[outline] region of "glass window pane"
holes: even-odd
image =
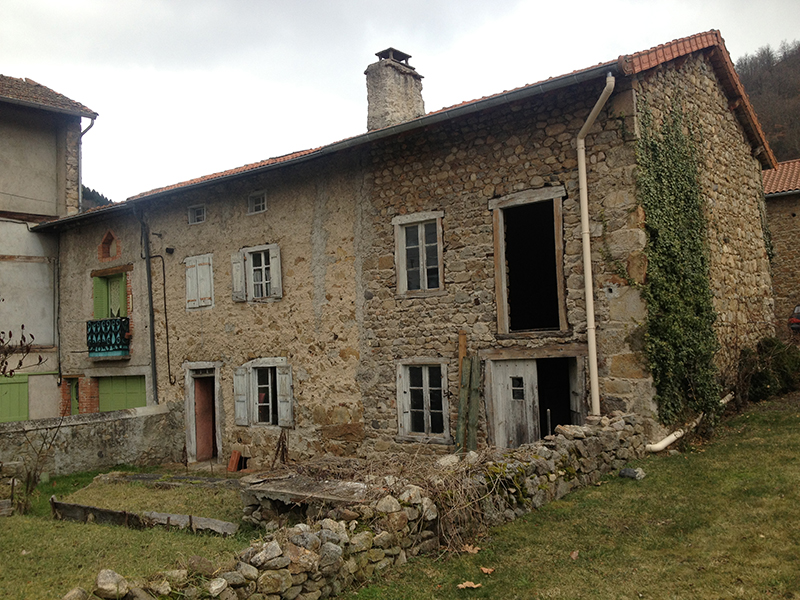
[[[269,423],[270,421],[269,409],[269,405],[258,405],[258,421],[264,423]]]
[[[405,231],[406,248],[417,247],[419,246],[419,242],[418,229],[417,225],[404,227]]]
[[[410,391],[410,406],[412,410],[424,410],[423,389],[413,389],[413,387]]]
[[[260,368],[256,369],[257,375],[257,381],[259,386],[265,385],[269,385],[271,380],[270,377],[270,370],[267,368]]]
[[[415,248],[408,248],[406,251],[406,266],[407,270],[419,269],[420,265],[420,255],[419,248],[417,247]]]
[[[262,253],[258,252],[255,252],[251,254],[252,263],[253,267],[260,267],[262,264]]]
[[[420,273],[419,269],[416,269],[407,271],[407,290],[417,290],[421,289],[420,277]]]
[[[439,287],[439,275],[438,268],[434,268],[427,271],[427,289],[435,289]]]
[[[437,241],[436,222],[431,222],[424,225],[424,237],[426,245],[436,245]]]
[[[444,433],[444,424],[443,413],[439,412],[431,412],[431,434],[440,434]]]
[[[423,384],[422,371],[422,366],[411,366],[408,367],[410,386],[417,388],[421,388]]]
[[[437,390],[431,389],[429,393],[429,406],[431,411],[442,411],[442,390]]]
[[[424,418],[424,412],[420,411],[411,411],[411,431],[417,433],[425,433]]]
[[[441,367],[436,365],[427,367],[429,376],[429,388],[441,388]]]

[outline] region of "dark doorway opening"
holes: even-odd
[[[216,433],[215,400],[214,394],[215,382],[215,377],[194,377],[195,392],[194,396],[195,406],[196,461],[200,462],[211,460],[217,456]]]
[[[510,331],[519,331],[541,329],[560,329],[557,271],[557,261],[553,201],[541,201],[504,209],[506,274],[507,280],[507,299]]]
[[[542,437],[551,433],[557,425],[573,424],[571,405],[570,362],[575,360],[568,358],[545,358],[537,360],[540,430]],[[550,431],[548,431],[548,409],[550,413]]]

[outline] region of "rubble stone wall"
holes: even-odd
[[[776,332],[787,339],[791,336],[787,321],[795,306],[800,304],[800,274],[798,270],[797,251],[797,242],[800,231],[800,194],[767,199],[768,222],[772,238],[774,253],[772,264],[772,271],[775,300]]]
[[[759,339],[774,332],[774,309],[770,271],[763,230],[766,219],[760,162],[752,156],[752,149],[734,114],[728,107],[728,99],[715,75],[708,59],[700,55],[687,60],[681,67],[655,69],[639,82],[639,90],[649,101],[656,123],[669,112],[674,102],[679,102],[697,131],[701,156],[700,175],[701,192],[705,198],[710,259],[710,276],[714,306],[718,316],[715,326],[721,347],[715,359],[725,383],[734,382],[741,348],[754,346]]]

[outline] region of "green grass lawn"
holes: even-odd
[[[647,477],[640,481],[609,478],[602,485],[578,491],[512,524],[493,530],[490,537],[477,543],[481,551],[446,559],[416,559],[381,582],[355,592],[347,598],[395,600],[485,598],[621,599],[730,599],[800,598],[800,395],[762,404],[720,426],[713,443],[690,449],[680,455],[651,457],[633,464],[646,470]],[[478,589],[459,589],[457,585],[468,580],[481,585]],[[481,566],[495,570],[489,575],[482,573]]]
[[[675,456],[655,456],[631,465],[642,467],[648,474],[641,482],[610,477],[601,485],[578,491],[512,524],[493,530],[488,538],[476,541],[481,551],[445,559],[420,558],[345,598],[397,600],[467,598],[641,599],[730,599],[800,598],[800,394],[757,406],[719,427],[713,443],[690,448]],[[154,530],[136,531],[116,527],[51,521],[47,504],[49,494],[89,499],[89,491],[77,492],[92,481],[92,472],[42,484],[31,515],[0,518],[0,597],[14,599],[58,599],[77,584],[90,590],[98,570],[109,567],[130,578],[143,577],[195,554],[210,558],[229,557],[247,544],[247,533],[229,539]],[[476,589],[457,589],[457,585],[468,580],[482,586]],[[220,500],[209,495],[209,510],[219,511]],[[481,567],[495,570],[485,575]]]

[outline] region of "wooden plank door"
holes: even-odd
[[[540,436],[537,366],[535,360],[504,360],[493,362],[492,387],[492,394],[495,413],[495,442],[498,447],[513,448],[538,440]]]

